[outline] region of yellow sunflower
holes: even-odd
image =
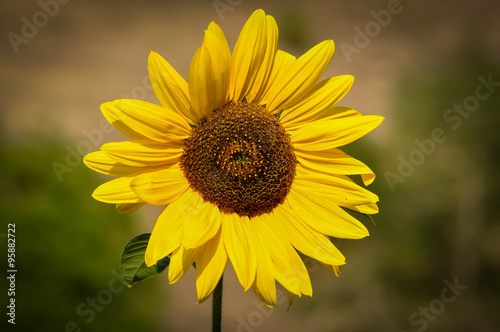
[[[208,25],[202,44],[192,59],[187,82],[157,53],[151,52],[148,64],[150,79],[161,106],[138,100],[117,100],[102,104],[101,109],[108,122],[133,140],[104,144],[100,151],[87,154],[84,162],[91,170],[118,177],[98,187],[92,196],[99,201],[116,204],[120,213],[135,211],[146,204],[167,205],[158,218],[147,246],[145,261],[149,267],[170,254],[169,283],[177,282],[196,261],[196,284],[199,303],[205,301],[213,292],[230,260],[244,291],[251,288],[268,307],[276,304],[276,280],[286,289],[291,304],[296,294],[312,296],[312,288],[307,270],[297,251],[318,261],[337,276],[346,260],[328,237],[358,239],[369,235],[365,226],[344,210],[348,209],[367,214],[377,213],[377,196],[353,182],[348,176],[359,174],[366,186],[376,177],[367,166],[338,149],[370,132],[384,120],[379,116],[364,116],[350,108],[334,106],[348,91],[353,83],[351,75],[336,76],[318,82],[334,54],[334,43],[330,39],[318,44],[299,58],[277,49],[278,29],[273,17],[257,9],[243,27],[232,54],[222,29],[213,22]]]

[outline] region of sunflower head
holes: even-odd
[[[296,295],[313,295],[307,270],[297,251],[317,260],[328,270],[338,275],[346,259],[330,241],[330,237],[358,239],[368,235],[367,228],[346,210],[370,214],[377,213],[377,196],[354,182],[349,176],[359,174],[367,186],[376,177],[365,164],[342,152],[339,148],[361,137],[379,125],[382,120],[380,116],[364,116],[350,108],[335,106],[352,86],[353,78],[348,75],[332,77],[318,82],[335,52],[333,41],[323,41],[298,58],[277,49],[278,29],[273,17],[257,9],[243,27],[232,53],[220,27],[212,21],[207,28],[202,45],[194,54],[186,81],[157,53],[151,52],[149,59],[150,80],[161,105],[135,100],[118,100],[101,105],[104,116],[119,130],[130,137],[130,141],[104,144],[99,151],[88,154],[84,160],[88,168],[117,177],[99,187],[92,194],[97,200],[116,204],[121,213],[135,211],[146,204],[166,205],[155,224],[145,254],[145,262],[150,267],[170,254],[169,280],[176,283],[196,261],[196,280],[199,302],[203,302],[214,291],[229,259],[244,290],[252,288],[258,297],[269,306],[276,305],[276,280],[286,289],[291,303]]]
[[[276,116],[269,112],[261,105],[243,101],[236,103],[230,102],[203,117],[184,144],[184,152],[180,159],[180,164],[186,178],[193,190],[200,194],[203,200],[211,203],[218,207],[221,213],[230,214],[234,213],[242,217],[247,216],[251,218],[266,213],[270,213],[274,208],[283,203],[290,189],[294,177],[296,160],[290,138]]]

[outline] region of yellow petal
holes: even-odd
[[[369,204],[353,206],[345,206],[345,207],[354,211],[355,211],[366,214],[376,214],[380,211],[379,210],[377,205],[373,203],[374,204]]]
[[[256,262],[256,274],[252,289],[259,299],[265,304],[270,307],[274,307],[276,304],[276,288],[274,275],[272,274],[273,269],[271,259],[269,252],[265,247],[265,244],[262,240],[263,233],[255,227],[255,221],[253,218],[249,224],[248,222],[249,236],[250,242],[254,249],[256,257],[258,258]]]
[[[169,283],[172,284],[180,280],[189,269],[192,265],[197,254],[198,250],[196,249],[186,249],[182,245],[175,250],[172,254],[169,265],[168,278],[169,276]]]
[[[315,84],[324,72],[330,61],[334,52],[334,43],[330,39],[317,45],[293,62],[289,69],[279,82],[272,88],[273,94],[269,96],[268,109],[273,112],[285,109],[293,105],[305,95]]]
[[[202,303],[212,294],[226,267],[228,257],[222,240],[221,239],[221,227],[213,238],[206,243],[200,251],[196,263],[196,283],[198,298],[198,303]]]
[[[105,154],[116,161],[126,165],[138,167],[154,167],[171,165],[179,162],[180,157],[182,154],[182,143],[178,143],[174,142],[169,144],[165,143],[160,143],[144,140],[133,140],[135,141],[130,141],[107,143],[102,146],[101,149]]]
[[[182,270],[182,262],[183,262],[182,258],[183,246],[181,245],[173,251],[170,258],[168,274],[169,283],[171,284],[176,282],[176,281],[181,277],[177,278],[179,274],[183,273]]]
[[[297,159],[301,165],[310,169],[332,175],[336,175],[340,174],[347,175],[361,174],[365,186],[371,184],[375,178],[375,175],[370,168],[360,161],[346,154],[338,149],[329,149],[331,150],[315,151],[310,151],[296,150],[295,153]]]
[[[297,295],[305,294],[311,296],[312,294],[312,288],[307,270],[302,260],[295,250],[288,241],[284,240],[282,236],[274,231],[269,225],[275,222],[270,214],[266,214],[252,219],[255,228],[261,239],[262,246],[270,255],[272,263],[272,271],[275,278],[280,283],[289,291]]]
[[[130,187],[130,183],[133,178],[129,177],[122,177],[104,183],[97,188],[95,190],[92,195],[93,198],[99,201],[107,203],[142,203],[142,201],[134,192]]]
[[[343,75],[334,77],[324,80],[317,84],[297,103],[292,105],[281,114],[280,121],[287,130],[294,128],[318,119],[321,114],[326,110],[331,108],[335,104],[340,101],[345,94],[349,91],[354,81],[354,77],[350,75]]]
[[[269,81],[276,55],[278,38],[278,28],[276,22],[272,16],[268,15],[266,17],[266,22],[262,37],[265,42],[262,59],[260,59],[260,66],[255,67],[256,71],[246,96],[247,102],[259,102],[262,96],[269,87]],[[254,59],[258,62],[257,58]]]
[[[220,39],[222,31],[213,22],[206,31],[202,46],[196,52],[192,60],[189,72],[188,80],[189,86],[189,94],[192,106],[198,120],[213,110],[221,106],[229,101],[230,63],[230,54],[226,39]]]
[[[108,102],[101,105],[101,110],[106,119],[116,128],[123,133],[128,136],[135,139],[149,139],[161,142],[179,141],[188,138],[190,133],[191,129],[185,119],[175,112],[170,109],[143,101],[131,99],[120,99],[112,102]]]
[[[325,120],[329,120],[345,118],[355,116],[362,116],[362,114],[356,111],[351,108],[339,106],[335,106],[333,107],[327,108],[317,111],[311,121]],[[287,125],[287,131],[293,131],[299,129],[307,123],[302,123],[299,125],[292,125],[294,126]]]
[[[156,223],[150,238],[146,251],[146,263],[149,267],[155,264],[155,263],[168,255],[181,245],[182,235],[182,222],[187,212],[183,208],[191,206],[200,196],[191,190],[187,190],[179,199],[169,204],[160,215]]]
[[[347,177],[339,175],[337,176],[328,175],[298,166],[296,170],[297,173],[294,180],[293,188],[302,192],[306,192],[310,191],[315,193],[324,197],[333,203],[344,207],[378,203],[378,196],[356,184],[352,180]]]
[[[234,269],[239,280],[245,291],[251,287],[255,279],[256,269],[256,257],[254,249],[251,243],[250,244],[248,225],[251,221],[246,217],[240,217],[235,214],[227,215],[222,213],[222,236],[227,254],[232,263]]]
[[[264,53],[263,31],[265,28],[265,12],[261,9],[254,11],[243,27],[238,38],[232,53],[231,61],[232,65],[231,80],[231,99],[237,102],[243,99],[250,89],[254,74],[260,66],[259,61]]]
[[[233,51],[232,58],[231,57],[233,71],[231,75],[232,99],[236,101],[242,100],[244,96],[251,94],[252,101],[260,90],[267,81],[269,75],[273,64],[276,51],[277,35],[277,28],[273,18],[266,18],[265,12],[260,8],[252,13],[242,29]]]
[[[148,61],[148,68],[151,84],[160,102],[165,108],[176,112],[185,119],[188,123],[195,124],[197,119],[190,108],[188,85],[187,83],[168,62],[157,53],[151,51]]]
[[[326,236],[313,229],[296,216],[295,213],[283,205],[273,210],[273,214],[275,215],[276,225],[273,225],[278,234],[282,234],[284,238],[288,240],[295,248],[304,254],[324,263],[332,265],[341,265],[345,264],[345,258]]]
[[[178,164],[169,168],[153,172],[143,174],[136,177],[131,181],[131,189],[145,202],[154,205],[162,205],[171,203],[177,199],[188,189],[189,185],[184,176],[184,175]]]
[[[262,97],[260,104],[267,104],[270,97],[274,95],[274,88],[281,82],[283,78],[287,73],[295,60],[296,60],[295,56],[281,50],[277,50],[277,51],[271,73],[269,77],[267,88]]]
[[[123,164],[118,162],[111,158],[101,151],[97,151],[89,153],[85,156],[83,160],[86,166],[93,170],[103,174],[105,174],[117,177],[128,177],[144,173],[153,171],[158,169],[158,167],[136,167]]]
[[[231,56],[230,53],[231,53],[229,47],[227,40],[223,31],[216,23],[212,21],[209,25],[207,29],[207,31],[209,31],[215,35],[220,42],[220,46],[224,49],[221,51],[227,55]]]
[[[194,202],[191,206],[184,206],[186,207],[179,206],[179,208],[184,209],[183,228],[183,237],[182,241],[184,246],[189,249],[199,247],[209,240],[213,238],[220,228],[221,222],[220,213],[218,208],[210,203],[206,202],[198,195],[199,199]]]
[[[379,116],[368,115],[370,116],[353,116],[337,119],[331,119],[327,118],[312,122],[291,133],[294,149],[305,151],[313,151],[326,150],[345,145],[354,141],[363,136],[378,126],[384,118]]]
[[[120,203],[116,205],[116,209],[118,213],[123,214],[131,213],[136,211],[144,206],[147,203]]]
[[[275,307],[276,303],[276,289],[275,280],[273,275],[271,271],[270,264],[267,258],[258,257],[260,258],[257,261],[257,269],[254,283],[252,286],[253,291],[257,296],[266,306],[271,307]]]
[[[346,212],[342,208],[321,196],[311,191],[302,192],[293,188],[288,195],[285,203],[293,210],[302,221],[320,233],[339,238],[357,239],[365,237],[369,235],[368,231],[364,225]]]

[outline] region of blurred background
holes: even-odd
[[[221,26],[232,48],[245,21],[259,7],[276,18],[280,31],[279,47],[298,56],[325,39],[335,39],[336,53],[324,76],[351,74],[357,78],[353,87],[339,105],[349,106],[365,114],[378,114],[387,117],[379,128],[343,150],[367,163],[378,176],[369,189],[380,195],[380,214],[374,216],[374,223],[363,218],[372,236],[359,241],[333,240],[348,259],[339,279],[306,258],[315,296],[297,299],[288,313],[286,302],[271,310],[263,306],[251,291],[244,293],[230,266],[225,274],[223,329],[231,331],[500,331],[500,179],[495,175],[500,166],[499,110],[500,106],[500,4],[496,1],[432,1],[390,0],[356,2],[344,1],[247,1],[243,0],[187,1],[109,1],[29,0],[20,2],[1,2],[1,29],[0,170],[2,224],[0,231],[2,308],[7,307],[7,224],[16,224],[16,325],[9,324],[3,308],[1,331],[210,331],[211,300],[197,306],[194,269],[175,285],[168,285],[166,272],[129,289],[121,286],[117,276],[120,252],[127,241],[138,234],[151,231],[160,209],[147,207],[129,215],[117,214],[114,207],[91,199],[92,190],[108,179],[84,167],[81,157],[106,142],[124,140],[124,136],[105,125],[98,105],[117,98],[135,98],[157,103],[147,75],[147,56],[152,49],[165,57],[186,79],[192,55],[201,43],[204,30],[212,20]]]

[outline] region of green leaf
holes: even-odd
[[[170,259],[168,256],[157,262],[157,264],[150,267],[147,266],[145,262],[145,253],[151,233],[145,233],[131,239],[125,246],[121,255],[120,268],[120,273],[126,286],[130,287],[134,284],[138,282],[160,273],[169,265]]]

